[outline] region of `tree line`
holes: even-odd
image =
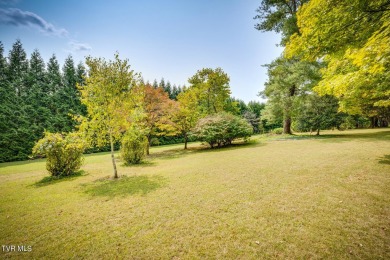
[[[35,142],[43,137],[45,131],[54,133],[71,132],[75,130],[80,123],[80,118],[88,116],[88,110],[86,105],[82,103],[81,90],[93,73],[91,59],[87,60],[88,68],[81,62],[76,65],[70,55],[66,58],[62,67],[53,53],[48,62],[43,60],[38,50],[34,50],[29,60],[20,40],[17,40],[10,50],[8,56],[4,56],[4,46],[0,41],[0,162],[28,159]],[[136,101],[141,105],[144,113],[142,124],[149,146],[158,144],[175,143],[192,140],[188,134],[189,130],[199,118],[214,113],[224,111],[247,118],[256,133],[265,128],[273,127],[260,122],[260,114],[265,105],[258,102],[252,101],[247,104],[230,96],[229,77],[220,69],[202,69],[189,80],[190,86],[176,86],[163,79],[158,83],[156,79],[152,83],[146,82],[135,73],[134,75],[139,93],[133,96],[141,96],[141,100]],[[110,150],[109,146],[99,148],[96,143],[89,151]],[[115,144],[115,149],[119,149],[118,140]],[[194,119],[188,119],[187,115],[192,115]]]
[[[266,104],[253,101],[247,103],[231,96],[228,75],[220,68],[205,68],[198,71],[188,80],[188,86],[176,86],[163,79],[145,83],[138,73],[132,72],[127,62],[124,70],[129,70],[131,80],[122,92],[112,93],[110,99],[114,100],[126,92],[132,105],[122,108],[123,99],[114,108],[121,112],[120,116],[127,119],[128,125],[117,125],[119,136],[112,136],[114,149],[119,149],[120,137],[130,125],[137,125],[141,135],[145,136],[148,153],[150,145],[182,142],[186,144],[197,137],[191,134],[199,120],[217,114],[226,113],[241,117],[250,124],[254,133],[263,133],[282,127],[284,133],[289,134],[293,131],[316,131],[318,135],[321,129],[387,126],[389,121],[388,88],[386,84],[389,73],[387,38],[382,35],[388,31],[387,20],[382,18],[385,8],[367,7],[377,11],[374,17],[376,24],[362,35],[359,43],[352,46],[343,41],[344,47],[332,46],[337,51],[328,53],[318,51],[328,46],[316,46],[318,52],[312,52],[303,46],[314,46],[312,32],[304,27],[306,20],[314,19],[310,10],[315,9],[317,1],[273,1],[263,0],[259,10],[257,29],[264,31],[274,30],[282,33],[281,45],[285,47],[284,55],[267,65],[269,78],[261,95],[267,98]],[[6,58],[2,42],[0,45],[0,162],[28,159],[35,142],[43,137],[45,131],[54,133],[71,132],[83,127],[82,121],[91,116],[89,97],[97,93],[91,93],[83,98],[83,91],[94,85],[106,89],[122,75],[116,71],[123,62],[117,55],[114,62],[90,57],[86,58],[86,67],[83,63],[75,64],[71,56],[67,57],[62,68],[54,54],[46,64],[36,48],[28,59],[21,42],[17,39]],[[102,135],[102,141],[95,132],[95,140],[89,151],[112,150],[106,141],[107,135]],[[219,117],[202,120],[206,127],[210,126],[204,122],[212,122],[222,127],[224,120],[230,120],[228,116],[219,115]],[[110,80],[105,83],[93,81],[95,72]],[[220,138],[211,142],[218,144],[229,143],[229,139]],[[333,20],[324,14],[327,24]],[[357,15],[361,12],[360,7],[354,7]],[[94,131],[91,124],[84,131]],[[95,130],[104,126],[97,125]],[[107,65],[106,71],[100,71]],[[198,138],[202,136],[198,130]],[[367,63],[364,67],[363,60]]]
[[[0,117],[0,162],[27,159],[35,142],[42,137],[44,130],[55,132],[68,132],[73,130],[76,123],[73,119],[73,115],[85,114],[85,107],[81,104],[79,92],[77,91],[76,84],[84,84],[85,67],[81,63],[76,66],[71,56],[66,59],[61,70],[55,55],[45,64],[38,50],[34,50],[29,61],[19,39],[13,45],[7,59],[4,55],[4,47],[0,42]]]

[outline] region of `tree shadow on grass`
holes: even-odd
[[[318,135],[306,133],[302,134],[285,135],[275,136],[272,135],[267,137],[265,140],[274,141],[302,140],[309,140],[307,139],[315,140],[319,140],[325,143],[342,143],[350,141],[359,140],[379,141],[390,140],[390,131],[382,131],[367,133],[361,133],[357,132],[353,133],[345,133],[335,130],[335,134],[322,134]]]
[[[85,176],[88,175],[84,170],[80,170],[71,175],[67,176],[47,176],[45,177],[33,184],[33,186],[37,187],[41,187],[50,185],[65,181],[70,181],[75,179],[81,176]]]
[[[382,156],[384,157],[379,158],[378,163],[382,164],[386,164],[390,165],[390,154],[386,155]]]
[[[153,159],[161,159],[166,160],[178,158],[192,154],[201,153],[216,152],[220,152],[230,150],[242,149],[249,148],[253,148],[266,145],[266,144],[257,140],[252,140],[245,142],[239,141],[229,145],[218,147],[211,148],[207,143],[203,143],[199,146],[195,147],[189,147],[188,149],[178,148],[167,150],[149,155],[148,158]]]
[[[97,180],[93,183],[87,186],[85,193],[95,197],[96,196],[103,196],[112,198],[118,196],[122,196],[122,197],[130,195],[140,194],[144,196],[150,192],[154,191],[166,185],[166,179],[160,176],[155,175],[153,176],[139,175],[141,176],[123,176],[118,179],[105,178]]]
[[[156,162],[145,160],[139,163],[135,164],[132,164],[122,163],[123,168],[124,167],[150,167],[158,165],[156,163]]]
[[[379,132],[365,133],[360,133],[336,134],[332,134],[322,135],[318,136],[319,139],[323,139],[324,142],[340,143],[343,142],[357,140],[381,141],[390,140],[390,131],[377,131]]]
[[[182,157],[190,154],[195,153],[206,148],[202,147],[191,147],[187,149],[180,148],[176,148],[155,153],[148,155],[148,158],[152,159],[172,159]]]

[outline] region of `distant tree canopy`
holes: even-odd
[[[119,146],[138,147],[136,152],[121,150],[136,161],[140,160],[145,137],[148,145],[184,142],[184,147],[198,135],[190,133],[200,133],[199,122],[207,117],[217,126],[227,126],[209,118],[214,116],[235,122],[242,126],[249,126],[251,133],[262,133],[284,126],[284,133],[291,133],[291,129],[302,131],[317,131],[328,128],[364,127],[371,119],[371,126],[387,126],[389,119],[389,77],[388,19],[388,5],[385,0],[365,5],[363,0],[350,6],[355,14],[367,23],[375,23],[369,28],[363,28],[355,42],[338,39],[339,45],[333,45],[329,42],[315,42],[316,37],[328,37],[325,23],[332,24],[337,15],[348,9],[343,3],[316,1],[275,1],[263,0],[259,10],[257,29],[264,31],[274,30],[282,33],[282,46],[287,45],[284,54],[267,66],[269,78],[261,95],[267,98],[267,103],[252,101],[248,103],[231,96],[229,75],[220,68],[202,68],[188,79],[188,85],[176,85],[163,78],[159,81],[154,80],[152,84],[144,82],[140,75],[131,70],[127,60],[121,60],[117,54],[113,61],[90,57],[86,58],[86,68],[83,63],[76,64],[70,55],[61,67],[54,53],[46,64],[38,50],[34,50],[28,58],[19,39],[15,42],[6,57],[4,47],[0,41],[0,162],[28,159],[35,143],[43,137],[45,132],[67,134],[78,130],[82,132],[90,145],[89,151],[111,150],[112,154]],[[323,14],[319,19],[315,14],[319,4],[324,4],[325,9],[330,10],[330,3],[337,7],[334,14]],[[318,18],[324,31],[312,31],[311,18],[317,23]],[[339,20],[346,25],[351,18],[349,14]],[[365,27],[357,21],[354,21],[354,28]],[[313,53],[308,46],[316,46]],[[231,142],[227,139],[219,145]],[[117,166],[113,156],[113,167]],[[130,129],[135,131],[131,136]]]

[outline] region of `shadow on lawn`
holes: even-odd
[[[390,131],[378,131],[380,132],[370,133],[361,133],[341,134],[343,133],[338,134],[322,135],[316,137],[319,139],[323,139],[324,142],[331,142],[338,143],[355,140],[364,140],[364,139],[372,141],[381,141],[390,140]]]
[[[122,163],[122,166],[125,167],[149,167],[156,166],[157,164],[156,162],[145,160],[141,161],[140,163],[136,164],[132,164]]]
[[[310,139],[315,140],[319,140],[326,143],[339,143],[356,140],[360,140],[381,141],[390,140],[390,131],[382,131],[371,133],[344,133],[340,131],[335,130],[335,134],[322,134],[318,135],[312,134],[313,135],[308,134],[288,135],[275,136],[271,136],[266,139],[273,141],[299,140],[305,140]]]
[[[382,156],[384,157],[379,158],[378,162],[381,164],[386,164],[390,165],[390,154],[386,155]]]
[[[88,175],[85,171],[81,170],[69,176],[47,176],[43,178],[39,181],[33,184],[33,186],[38,187],[48,186],[49,185],[54,184],[65,181],[70,181],[75,179],[81,176],[85,176]]]
[[[244,143],[242,142],[238,143],[234,143],[230,145],[219,147],[210,148],[207,144],[203,144],[200,146],[194,147],[190,147],[187,149],[179,148],[167,150],[149,155],[148,158],[153,159],[161,159],[166,160],[173,159],[185,156],[192,154],[200,153],[219,152],[231,150],[250,148],[253,148],[266,145],[267,144],[259,142],[256,140],[251,140]]]
[[[153,191],[166,185],[166,179],[160,176],[155,175],[153,176],[139,175],[141,176],[123,176],[118,179],[106,178],[96,180],[93,184],[87,185],[85,192],[86,193],[92,196],[102,196],[111,197],[133,195],[138,194],[145,195]]]

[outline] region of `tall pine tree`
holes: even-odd
[[[30,124],[30,131],[36,141],[41,138],[45,129],[50,130],[51,126],[50,120],[51,116],[50,110],[48,107],[49,100],[47,88],[46,75],[45,68],[45,64],[38,50],[34,50],[31,56],[29,63],[29,67],[27,75],[26,89],[25,108]]]
[[[8,65],[3,55],[3,47],[1,44],[0,57],[0,75],[1,79],[0,84],[1,91],[0,96],[0,121],[0,161],[22,160],[27,159],[34,144],[34,136],[31,132],[31,127],[25,105],[28,67],[28,62],[26,58],[26,54],[19,39],[17,40],[10,51],[8,59]]]
[[[49,60],[47,64],[46,78],[47,96],[48,100],[47,103],[47,107],[50,111],[51,116],[49,120],[50,120],[50,126],[49,130],[53,132],[59,132],[64,131],[63,127],[64,123],[67,119],[67,115],[64,119],[61,113],[60,114],[61,101],[59,93],[62,88],[62,79],[60,70],[60,66],[57,59],[54,53]]]

